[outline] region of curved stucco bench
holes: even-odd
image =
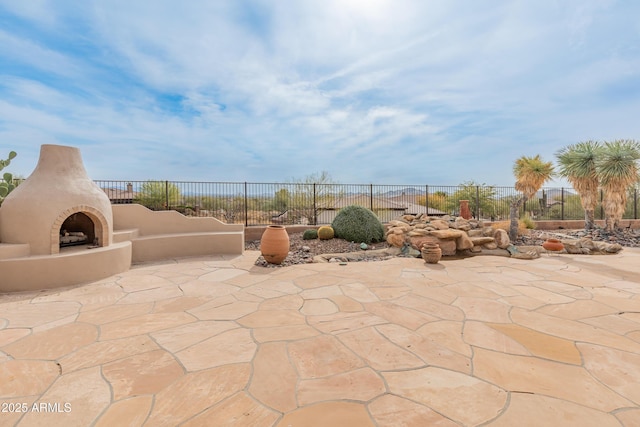
[[[132,262],[136,263],[167,259],[198,256],[217,255],[241,255],[244,250],[244,226],[236,224],[226,224],[214,218],[187,217],[175,211],[153,211],[141,205],[133,204],[129,205],[113,205],[114,231],[114,241],[130,240],[133,246],[132,253]]]

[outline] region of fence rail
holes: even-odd
[[[177,210],[187,215],[215,217],[225,223],[241,223],[247,226],[275,224],[330,224],[340,208],[354,204],[366,207],[374,211],[383,222],[387,222],[401,215],[424,213],[434,216],[458,213],[460,200],[468,200],[473,217],[488,220],[508,220],[510,202],[521,194],[512,187],[465,185],[454,186],[294,183],[205,182],[96,180],[96,184],[103,189],[113,204],[130,203],[140,203],[154,210]],[[544,187],[521,208],[521,217],[528,216],[536,220],[552,220],[585,219],[579,196],[572,188],[556,188]],[[624,219],[638,219],[638,188],[633,188],[629,192]],[[601,192],[600,202],[596,208],[596,219],[604,219],[603,196]]]

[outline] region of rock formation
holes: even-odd
[[[494,255],[509,256],[521,259],[531,259],[539,257],[544,250],[540,247],[518,247],[511,244],[507,231],[485,225],[483,221],[450,216],[432,217],[422,214],[417,215],[404,215],[388,223],[386,231],[386,241],[392,246],[399,248],[405,248],[409,246],[419,253],[423,245],[428,242],[436,242],[440,246],[443,256],[466,255]],[[561,239],[565,246],[564,253],[575,254],[614,254],[622,250],[622,245],[595,241],[583,237],[583,239]]]
[[[509,253],[505,249],[512,245],[506,231],[486,226],[482,221],[472,219],[468,220],[461,217],[454,218],[449,216],[439,217],[431,217],[421,214],[419,215],[405,215],[388,223],[386,233],[386,239],[389,244],[396,247],[401,247],[407,243],[414,249],[419,251],[425,243],[434,241],[441,247],[443,256],[452,256],[458,253],[469,254],[480,253],[483,249],[488,250],[502,249],[507,257]]]

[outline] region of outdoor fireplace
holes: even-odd
[[[112,209],[108,196],[88,177],[78,148],[54,145],[42,145],[39,160],[34,172],[9,195],[3,203],[0,218],[0,241],[4,243],[23,243],[29,244],[31,255],[51,255],[59,253],[61,247],[72,243],[93,245],[102,247],[111,245],[113,233]]]
[[[68,217],[61,225],[59,236],[59,244],[60,248],[70,246],[89,244],[97,247],[99,242],[95,235],[95,231],[94,224],[90,217],[81,212],[77,212]]]

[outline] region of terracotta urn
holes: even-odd
[[[426,263],[434,264],[439,262],[442,256],[442,251],[437,242],[428,242],[424,243],[421,249],[421,253],[422,257]]]
[[[460,216],[463,218],[468,220],[472,218],[471,212],[469,206],[469,200],[461,200],[459,201],[460,207]]]
[[[280,225],[268,225],[261,238],[260,249],[262,255],[267,262],[273,264],[281,264],[288,255],[290,247],[290,242],[288,234],[285,227]]]
[[[553,238],[548,238],[542,245],[542,247],[548,251],[558,252],[563,250],[564,249],[564,245],[560,240]]]

